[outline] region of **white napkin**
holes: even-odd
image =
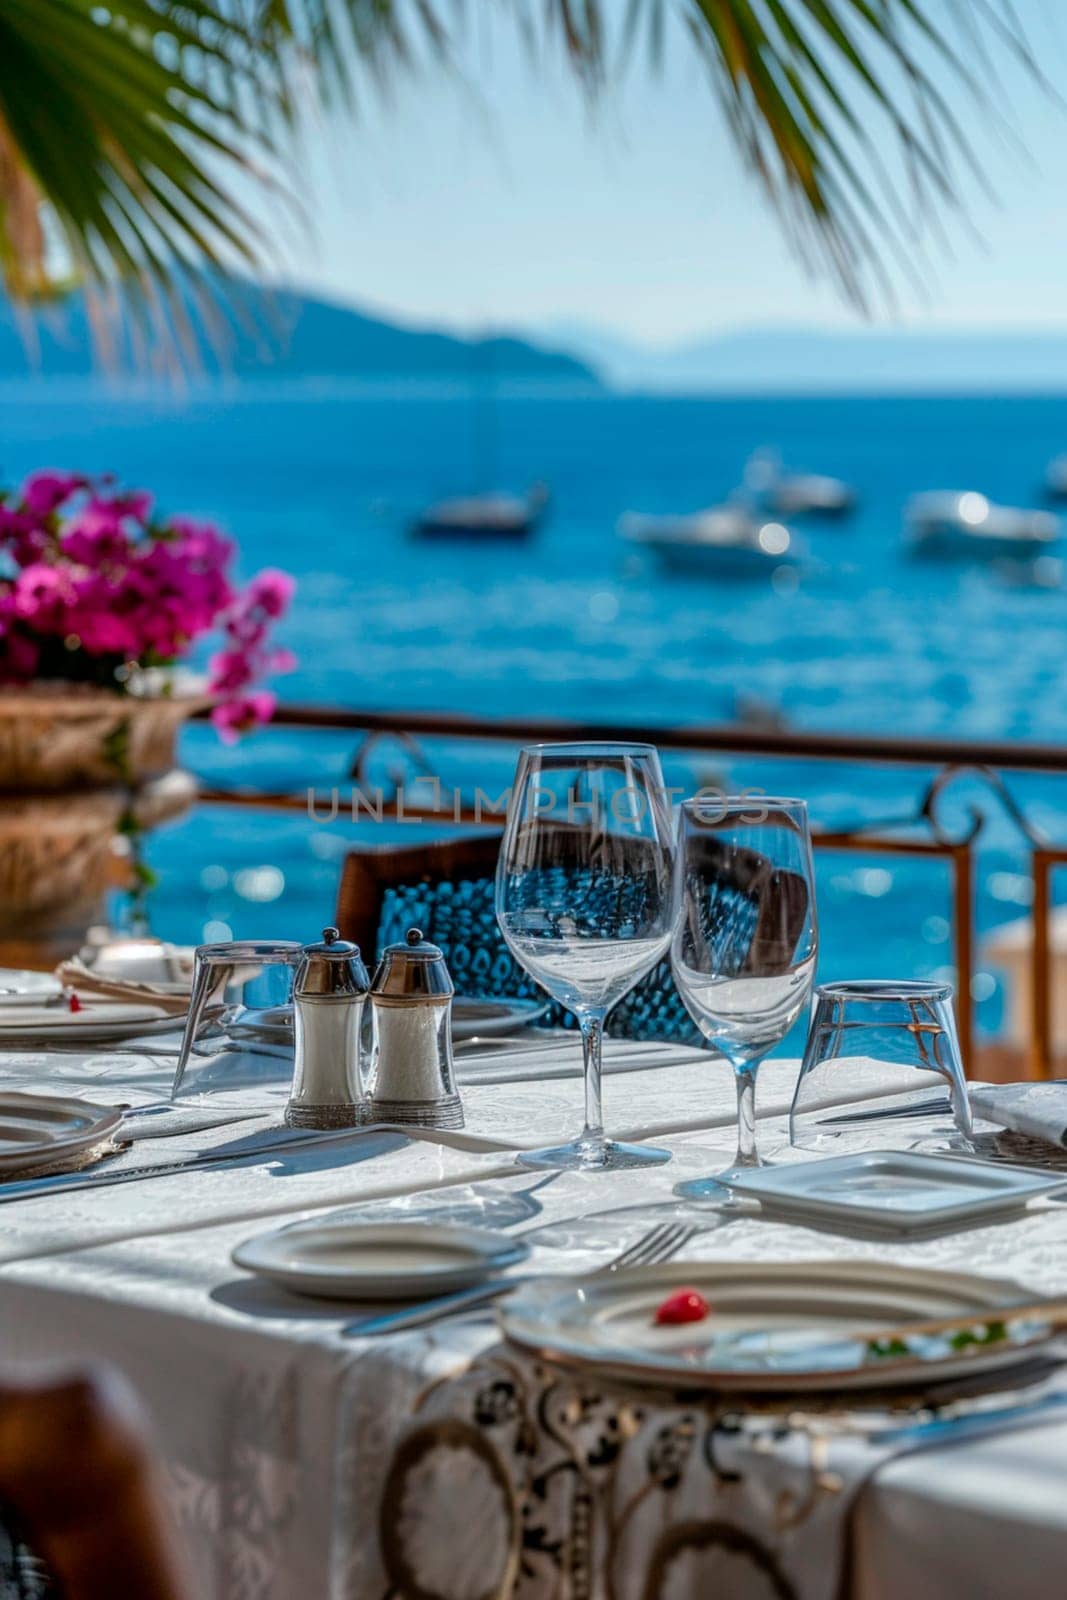
[[[1059,1082],[996,1084],[973,1084],[968,1087],[974,1114],[1002,1127],[1067,1148],[1067,1080]]]
[[[176,993],[174,985],[159,985],[130,978],[120,978],[95,972],[75,957],[60,964],[56,969],[57,979],[81,997],[112,1001],[145,1002],[162,1012],[183,1018],[189,1007],[189,992],[187,987]]]

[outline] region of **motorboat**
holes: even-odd
[[[913,548],[920,553],[941,556],[980,556],[997,559],[1030,560],[1047,553],[1060,536],[1059,518],[1047,511],[998,505],[978,491],[931,491],[913,497],[906,508],[906,522]]]
[[[840,518],[850,513],[856,508],[857,496],[855,490],[845,481],[828,475],[784,472],[778,457],[771,451],[758,451],[748,462],[745,473],[746,488],[767,512],[782,517],[811,516],[827,518]]]
[[[544,518],[549,500],[548,490],[538,484],[525,496],[496,492],[474,495],[441,501],[427,508],[415,521],[411,530],[415,537],[425,539],[466,540],[491,542],[524,540],[534,533]]]
[[[619,535],[631,545],[653,552],[667,569],[684,572],[749,574],[772,569],[795,561],[799,555],[792,532],[780,522],[768,520],[738,504],[724,504],[686,515],[669,516],[626,513],[618,524]]]

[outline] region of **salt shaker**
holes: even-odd
[[[387,946],[371,983],[372,1045],[365,1086],[364,1121],[410,1124],[443,1129],[461,1129],[465,1118],[455,1084],[451,1042],[451,1010],[454,988],[440,948],[424,939],[421,930],[412,927],[403,943]]]
[[[292,1127],[325,1128],[355,1126],[362,1120],[360,1109],[360,1034],[369,980],[357,946],[340,938],[338,928],[325,928],[322,941],[304,946],[294,980],[295,1070],[285,1121]]]

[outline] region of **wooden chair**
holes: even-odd
[[[343,935],[359,944],[367,961],[374,960],[385,944],[402,940],[407,928],[415,925],[444,950],[458,994],[471,997],[527,997],[543,999],[545,994],[512,959],[497,925],[494,907],[494,877],[501,836],[495,831],[407,848],[350,851],[343,866],[335,919]],[[624,998],[609,1016],[608,1033],[623,1037],[697,1042],[699,1035],[674,985],[668,960],[662,961]],[[749,853],[734,873],[736,897],[751,907],[752,952],[766,959],[769,944],[782,949],[792,935],[790,953],[806,914],[807,894],[802,879],[795,880],[801,894],[789,897],[786,929],[780,926],[780,902],[771,902],[762,891],[777,878],[764,858]],[[570,1014],[554,1006],[548,1020],[556,1025],[574,1025]]]
[[[386,913],[393,899],[399,895],[430,907],[440,884],[492,884],[500,847],[500,835],[495,831],[484,831],[479,834],[407,848],[351,850],[344,861],[335,918],[343,936],[358,943],[368,964],[375,960],[386,943],[392,942],[391,922]],[[412,896],[412,890],[425,890],[425,894]],[[382,932],[390,921],[389,936]]]
[[[160,1500],[136,1400],[126,1385],[111,1372],[95,1371],[56,1380],[0,1383],[0,1600],[135,1600],[190,1600]]]

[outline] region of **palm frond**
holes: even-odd
[[[99,314],[109,291],[121,283],[127,308],[143,323],[180,325],[188,314],[174,286],[183,268],[199,271],[259,260],[267,245],[256,221],[238,198],[237,174],[268,176],[275,127],[284,109],[283,91],[254,34],[235,19],[234,8],[199,0],[122,0],[106,9],[89,0],[0,0],[0,274],[14,300],[41,299],[74,276],[85,285]]]
[[[238,194],[248,194],[248,177],[278,186],[280,167],[309,80],[325,99],[356,108],[366,87],[383,91],[406,74],[456,62],[465,32],[489,0],[107,0],[0,0],[0,277],[15,300],[39,298],[76,275],[103,302],[121,284],[148,328],[180,330],[188,322],[190,294],[174,296],[175,279],[188,269],[202,290],[204,269],[260,264],[270,245]],[[851,299],[867,305],[874,285],[890,294],[896,267],[915,272],[925,238],[960,209],[962,179],[982,181],[982,168],[961,125],[956,104],[969,101],[984,122],[1003,126],[995,61],[1009,56],[1038,82],[1042,75],[1009,0],[856,0],[607,0],[497,0],[493,12],[515,27],[537,56],[556,48],[588,92],[599,93],[623,73],[638,48],[658,62],[672,38],[684,40],[704,66],[731,133],[806,261],[832,276]]]
[[[1010,132],[996,78],[996,58],[1010,57],[1038,83],[1045,81],[1010,0],[817,0],[625,0],[499,0],[494,11],[514,22],[536,56],[555,43],[584,86],[598,93],[643,48],[654,65],[664,57],[668,35],[682,36],[707,70],[708,81],[743,156],[779,212],[787,233],[807,262],[832,276],[850,299],[867,306],[874,286],[889,296],[897,269],[920,278],[923,239],[941,232],[946,215],[964,216],[961,194],[967,182],[984,184],[983,166],[962,126],[956,104],[969,104],[981,124]],[[442,60],[486,0],[266,0],[275,28],[301,38],[328,68],[329,82],[353,98],[365,67],[380,81],[424,57],[427,46]]]

